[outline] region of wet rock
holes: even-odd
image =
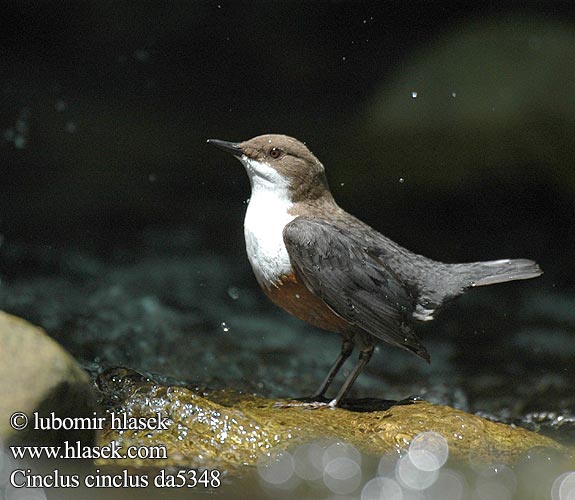
[[[114,408],[114,414],[141,419],[167,418],[167,431],[145,429],[120,431],[108,428],[101,436],[101,446],[115,441],[123,447],[134,446],[165,446],[167,459],[128,461],[132,465],[183,465],[197,467],[216,467],[229,471],[245,465],[254,466],[261,456],[317,440],[341,440],[370,455],[396,454],[408,448],[413,437],[431,431],[444,437],[452,459],[458,462],[470,464],[503,463],[512,464],[531,450],[544,448],[561,453],[567,449],[550,438],[517,427],[496,423],[446,406],[434,405],[423,401],[393,406],[386,410],[360,412],[324,407],[316,409],[299,406],[285,406],[288,401],[267,399],[228,391],[202,393],[181,387],[144,384],[140,381],[124,402]]]
[[[79,439],[89,442],[93,439],[90,432],[74,429],[66,431],[33,430],[33,413],[37,411],[40,416],[49,416],[52,411],[58,418],[92,416],[89,377],[73,358],[41,329],[20,318],[0,311],[0,393],[2,397],[0,408],[0,437],[12,440],[17,438],[29,442],[60,442],[66,439],[70,440]],[[10,425],[10,417],[16,412],[21,412],[27,416],[29,422],[25,429],[17,433]],[[20,416],[16,423],[23,424],[25,417]]]

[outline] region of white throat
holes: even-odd
[[[287,180],[268,164],[256,161],[243,156],[240,160],[245,166],[249,176],[251,185],[251,195],[244,222],[244,230],[247,254],[256,278],[260,285],[269,289],[272,285],[281,276],[292,272],[292,268],[283,238],[283,227],[296,217],[287,212],[292,205],[289,194],[289,185]]]

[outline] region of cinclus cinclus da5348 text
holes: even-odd
[[[212,139],[208,142],[234,155],[244,166],[250,179],[251,195],[244,222],[245,239],[248,257],[259,285],[273,302],[295,316],[319,328],[341,334],[343,341],[341,352],[324,380],[312,398],[316,401],[324,400],[325,393],[337,373],[357,344],[360,358],[335,397],[328,404],[337,407],[371,357],[378,339],[408,350],[429,361],[429,353],[411,329],[412,321],[431,321],[443,305],[473,287],[537,277],[543,272],[534,261],[523,259],[506,259],[481,262],[450,264],[435,261],[408,251],[345,211],[337,205],[329,189],[323,166],[304,144],[293,138],[282,135],[262,135],[241,143],[235,143]]]

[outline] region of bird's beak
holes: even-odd
[[[214,145],[223,150],[230,153],[238,158],[244,154],[241,147],[240,143],[234,143],[216,139],[208,139],[207,142]]]

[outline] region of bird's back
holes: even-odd
[[[362,244],[378,257],[386,268],[395,274],[415,299],[413,315],[416,320],[430,320],[443,303],[457,297],[470,288],[517,280],[534,278],[542,274],[540,267],[534,261],[526,259],[499,259],[499,260],[452,264],[440,262],[412,252],[386,237],[365,223],[340,209],[330,220],[334,225],[348,228],[357,238],[355,244]]]

